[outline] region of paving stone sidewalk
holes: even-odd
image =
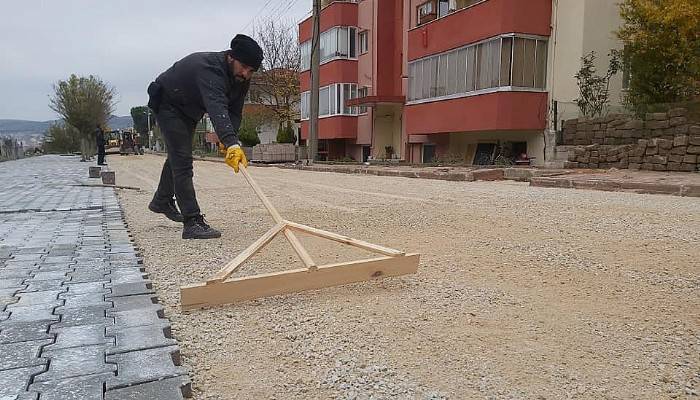
[[[88,178],[88,167],[93,163],[81,163],[77,157],[43,156],[0,163],[0,400],[51,399],[179,399],[191,396],[191,386],[187,372],[180,364],[179,348],[170,334],[169,321],[165,318],[130,237],[113,188],[84,186],[100,180]]]

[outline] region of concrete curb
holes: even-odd
[[[700,197],[700,185],[674,184],[623,181],[615,180],[587,179],[579,179],[563,177],[535,177],[530,180],[530,185],[534,187],[564,188],[583,189],[605,191],[617,191],[632,192],[642,194],[661,194],[685,197]]]
[[[294,169],[304,171],[371,175],[440,180],[460,182],[509,180],[524,182],[530,182],[530,186],[541,187],[596,190],[601,191],[620,191],[644,194],[660,194],[687,197],[700,197],[700,185],[676,183],[678,184],[625,181],[613,179],[583,178],[578,175],[571,175],[574,171],[564,169],[512,168],[477,168],[467,171],[455,171],[447,167],[439,169],[427,169],[403,170],[386,167],[351,166],[315,165],[310,166],[285,164],[253,164],[257,167],[275,167],[285,169]],[[200,161],[223,162],[223,159],[214,157],[197,157]]]

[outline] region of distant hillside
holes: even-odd
[[[10,136],[19,138],[35,136],[36,135],[43,135],[47,130],[51,124],[56,122],[58,120],[44,121],[37,121],[10,119],[0,119],[0,136]],[[112,116],[108,124],[110,129],[125,129],[133,126],[133,122],[131,116]]]

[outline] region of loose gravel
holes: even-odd
[[[182,350],[185,365],[191,369],[196,399],[507,399],[696,398],[700,389],[700,199],[562,189],[534,188],[518,182],[459,182],[307,172],[269,168],[249,169],[280,212],[287,219],[422,255],[419,274],[252,301],[198,311],[182,312],[179,307],[179,286],[207,279],[274,224],[243,178],[221,163],[195,162],[195,181],[199,202],[211,225],[222,230],[222,239],[202,241],[182,241],[181,226],[147,210],[164,159],[155,155],[108,158],[120,184],[143,189],[118,191],[128,222]],[[284,239],[276,238],[267,249],[243,266],[239,276],[302,266]],[[302,241],[319,263],[358,259],[368,254],[314,238],[302,237]]]

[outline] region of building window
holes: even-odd
[[[302,94],[301,92],[300,107],[300,111],[301,119],[308,119],[310,114],[310,92],[303,92]]]
[[[311,41],[306,41],[300,45],[301,65],[301,71],[310,69],[311,55]]]
[[[492,39],[411,62],[408,67],[409,79],[408,97],[411,101],[462,95],[476,91],[500,88],[510,89],[519,88],[544,90],[546,86],[547,48],[548,42],[544,39],[527,38],[510,35]]]
[[[366,29],[365,31],[359,32],[358,37],[359,35],[359,54],[363,54],[368,52],[369,41],[368,32]]]
[[[416,26],[418,26],[436,19],[444,17],[456,11],[473,6],[488,0],[432,0],[416,6],[417,13]]]
[[[357,84],[351,83],[339,83],[319,88],[319,117],[333,116],[338,115],[346,115],[355,116],[360,113],[360,107],[355,107],[345,106],[346,100],[358,97],[358,91]],[[301,92],[300,112],[302,121],[310,119],[310,92]]]
[[[445,16],[448,14],[453,12],[457,10],[457,0],[438,0],[438,13],[437,17],[440,18]]]
[[[359,98],[363,98],[368,96],[368,87],[359,87],[357,91],[357,97]],[[358,108],[358,112],[359,114],[363,114],[367,113],[367,107],[365,106],[359,106]]]
[[[435,9],[434,0],[432,0],[427,2],[423,3],[417,7],[417,17],[418,25],[421,25],[437,18],[437,13],[436,15]]]
[[[356,28],[352,27],[333,27],[321,33],[320,38],[320,64],[337,58],[353,59],[357,57],[356,42]],[[301,67],[301,71],[310,69],[311,55],[311,40],[300,43]]]

